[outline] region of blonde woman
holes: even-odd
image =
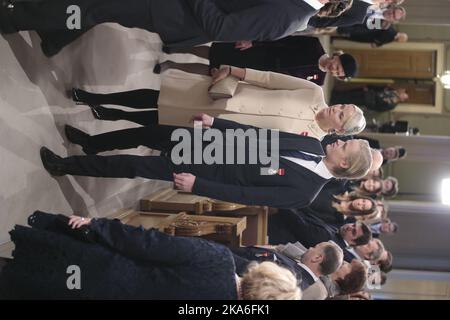
[[[219,70],[213,68],[212,77],[188,73],[178,70],[170,70],[163,75],[160,91],[145,89],[109,94],[96,94],[77,89],[73,89],[73,98],[76,102],[90,105],[95,118],[105,120],[130,120],[145,126],[159,123],[160,124],[176,126],[192,126],[191,119],[195,114],[206,113],[212,116],[262,128],[277,129],[281,131],[313,137],[319,139],[330,133],[336,133],[340,135],[350,135],[360,133],[365,127],[366,123],[362,110],[353,104],[327,106],[321,87],[309,81],[282,74],[227,66]],[[228,99],[212,100],[208,93],[210,85],[230,76],[240,79],[234,96]],[[114,104],[141,109],[156,108],[153,110],[134,112],[128,112],[123,110],[104,107],[100,104]]]

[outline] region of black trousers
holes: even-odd
[[[62,162],[64,168],[64,172],[71,175],[97,177],[110,178],[126,178],[133,179],[138,177],[157,180],[169,181],[173,181],[173,173],[189,173],[202,178],[219,182],[226,182],[226,173],[223,165],[189,164],[183,164],[177,165],[172,162],[169,157],[163,156],[142,156],[126,155],[104,156],[88,155],[86,156],[75,156],[64,158]]]
[[[111,22],[120,24],[125,27],[135,28],[141,28],[153,32],[150,9],[150,0],[46,0],[41,1],[30,1],[16,2],[14,9],[10,16],[10,21],[17,30],[22,30],[61,31],[72,32],[68,27],[72,13],[67,13],[69,8],[73,6],[80,8],[80,20],[81,24],[80,29],[75,29],[74,32],[79,35],[81,30],[87,30],[99,24],[104,23]]]
[[[97,151],[97,153],[114,150],[122,150],[134,148],[141,146],[145,146],[152,149],[166,152],[170,151],[177,141],[171,142],[171,136],[174,130],[179,128],[173,126],[155,125],[149,126],[126,129],[108,132],[101,134],[90,136],[87,142],[88,147]]]
[[[87,104],[94,105],[108,104],[125,106],[130,108],[139,109],[147,109],[151,108],[155,109],[158,107],[159,91],[150,89],[140,89],[136,90],[105,94],[92,93],[83,91],[82,96],[82,101]],[[108,108],[101,106],[96,109],[101,119],[113,121],[121,120],[125,120],[137,123],[144,126],[158,124],[158,110],[136,111],[131,112],[112,108]]]

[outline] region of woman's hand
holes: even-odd
[[[200,114],[198,114],[192,117],[191,122],[200,121],[202,122],[202,126],[204,127],[208,127],[208,128],[212,126],[214,118],[213,117],[208,115],[209,114],[202,113]]]
[[[231,67],[229,66],[225,66],[220,69],[214,68],[211,70],[212,82],[211,86],[212,85],[216,84],[218,82],[223,79],[227,78],[231,73]]]
[[[89,225],[91,222],[91,218],[86,218],[73,215],[71,216],[68,224],[73,228],[71,229],[76,229],[81,227],[85,225]]]

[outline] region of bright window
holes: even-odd
[[[450,179],[443,179],[442,182],[442,188],[441,192],[442,198],[442,203],[446,205],[450,205]]]

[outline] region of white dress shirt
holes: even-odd
[[[301,263],[298,263],[298,265],[308,272],[312,277],[314,280],[314,282],[316,282],[320,279],[312,272],[312,270],[305,265]]]
[[[335,176],[333,176],[325,165],[323,161],[317,164],[315,161],[311,161],[292,157],[282,157],[299,165],[311,171],[327,180],[332,178]],[[306,152],[302,153],[308,154],[310,154]],[[318,155],[313,155],[316,156]]]

